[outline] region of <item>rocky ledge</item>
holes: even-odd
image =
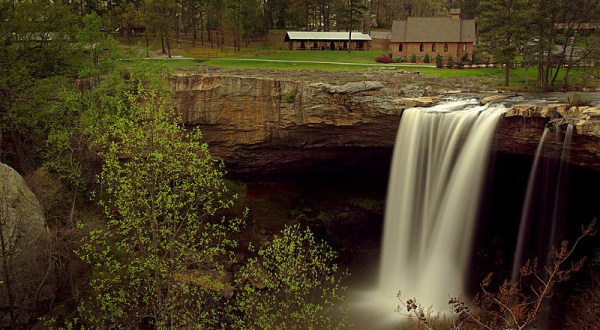
[[[259,70],[233,71],[206,68],[198,72],[184,72],[168,78],[175,93],[175,105],[187,125],[199,126],[214,155],[223,159],[230,171],[237,172],[276,170],[330,160],[376,159],[390,154],[403,110],[410,107],[433,105],[449,95],[460,93],[472,93],[483,102],[505,102],[506,94],[492,99],[483,97],[491,94],[493,82],[470,78],[441,79],[397,70],[376,70],[357,73],[343,73],[292,71],[288,72]],[[550,148],[562,148],[565,129],[570,123],[574,129],[569,162],[600,171],[600,106],[572,106],[558,102],[509,102],[510,109],[500,123],[494,149],[504,152],[533,155],[545,128],[552,129],[554,133],[547,143]]]

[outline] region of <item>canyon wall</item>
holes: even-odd
[[[300,167],[329,160],[377,159],[391,153],[402,111],[410,107],[431,105],[450,95],[473,93],[474,97],[496,93],[482,82],[471,79],[443,79],[399,71],[377,71],[362,73],[345,73],[280,71],[276,72],[252,71],[246,72],[205,69],[201,72],[179,74],[169,78],[169,82],[175,93],[175,106],[187,125],[199,126],[214,155],[224,160],[229,170],[234,172],[263,171]],[[560,103],[518,103],[505,116],[500,125],[495,147],[498,151],[533,155],[544,127],[549,124],[555,127],[557,138],[549,143],[562,147],[560,132],[568,122],[574,124],[576,133],[573,142],[570,162],[600,171],[600,107],[573,107]],[[502,102],[498,99],[491,102]]]

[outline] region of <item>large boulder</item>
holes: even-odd
[[[50,234],[46,225],[44,214],[39,202],[22,177],[12,168],[0,162],[0,233],[1,237],[0,246],[0,327],[7,327],[22,326],[33,321],[42,304],[47,305],[48,301],[54,296],[55,286],[48,275]]]

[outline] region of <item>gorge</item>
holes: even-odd
[[[320,213],[338,209],[312,205],[312,210],[306,212],[306,206],[320,199],[335,199],[331,195],[346,195],[353,189],[364,190],[381,200],[385,198],[392,154],[399,126],[408,118],[404,110],[415,107],[431,107],[455,98],[470,96],[479,104],[503,104],[507,107],[497,125],[490,147],[491,158],[490,175],[482,174],[483,190],[474,194],[483,196],[482,208],[474,216],[474,234],[473,251],[461,267],[475,269],[468,274],[473,280],[466,286],[476,286],[489,269],[510,274],[510,261],[527,181],[535,152],[544,130],[554,126],[556,138],[546,140],[548,162],[559,162],[565,141],[560,134],[568,126],[575,128],[573,138],[567,147],[572,186],[564,194],[569,197],[570,210],[566,216],[573,219],[572,227],[600,214],[590,195],[582,187],[586,185],[597,186],[600,167],[600,109],[596,103],[588,106],[568,103],[573,94],[565,94],[564,101],[495,92],[491,86],[467,80],[441,81],[405,72],[376,71],[352,76],[325,75],[318,82],[301,72],[285,77],[236,72],[219,72],[204,68],[202,73],[183,73],[171,79],[170,84],[176,92],[176,105],[186,124],[200,127],[214,154],[224,160],[230,173],[249,179],[248,193],[255,202],[260,199],[267,208],[275,207],[264,200],[281,201],[286,193],[293,192],[287,206],[303,209],[304,214],[297,217],[318,230],[352,260],[348,262],[361,272],[374,273],[379,255],[379,240],[388,233],[381,221],[383,212],[358,224],[351,220],[336,224],[336,216],[316,221],[310,217],[323,218]],[[277,184],[265,178],[269,173],[281,173]],[[361,244],[369,239],[374,241],[366,253]],[[279,216],[284,219],[292,214],[282,211]],[[348,202],[342,207],[348,215]],[[373,279],[373,274],[366,274],[365,278]]]

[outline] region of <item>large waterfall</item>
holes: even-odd
[[[459,100],[440,104],[430,108],[412,108],[404,111],[397,135],[388,188],[378,290],[379,295],[397,303],[396,294],[400,291],[403,300],[414,297],[425,306],[433,305],[435,310],[447,311],[448,297],[457,297],[465,293],[463,284],[469,259],[473,231],[482,185],[486,173],[490,151],[498,121],[506,110],[502,105],[481,106],[477,100]]]
[[[566,119],[555,122],[544,130],[532,164],[525,162],[517,167],[500,166],[501,171],[511,170],[515,173],[498,173],[498,158],[491,162],[492,148],[498,123],[507,110],[503,104],[480,105],[478,99],[448,101],[429,108],[411,108],[403,112],[397,134],[389,178],[378,276],[375,289],[360,292],[354,297],[356,310],[354,320],[360,328],[379,329],[398,329],[407,318],[394,312],[400,304],[397,294],[403,302],[415,298],[424,308],[431,307],[433,314],[449,312],[448,300],[452,297],[463,297],[469,302],[469,276],[488,270],[479,269],[471,271],[467,269],[471,264],[489,268],[481,258],[492,259],[497,271],[514,280],[518,279],[518,270],[525,260],[533,258],[544,260],[551,246],[564,238],[567,214],[567,197],[571,167],[566,163],[574,128]],[[506,245],[501,251],[486,249],[504,241]],[[548,315],[540,315],[539,324],[550,323]],[[522,202],[521,219],[514,208]],[[531,170],[527,184],[525,168],[530,166]],[[490,203],[490,195],[501,199],[496,203]],[[486,231],[485,227],[497,230],[492,232]],[[476,229],[478,237],[475,244],[474,236]],[[503,181],[493,182],[497,176]],[[491,238],[491,242],[482,242],[487,238]],[[492,257],[486,251],[494,253]]]

